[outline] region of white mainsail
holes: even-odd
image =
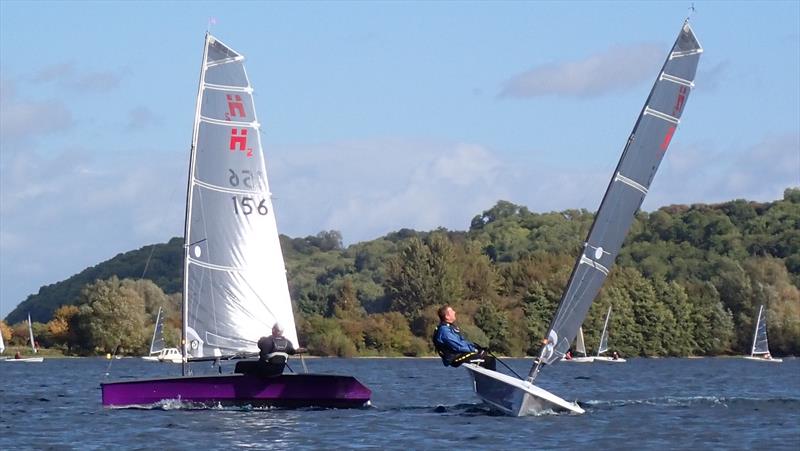
[[[2,330],[0,330],[0,354],[4,352],[5,348],[4,341],[3,337]]]
[[[155,324],[153,335],[150,346],[149,355],[157,355],[165,346],[163,335],[164,323],[164,318],[162,315],[162,307],[159,307]]]
[[[245,352],[256,352],[259,337],[269,334],[274,323],[281,323],[286,337],[298,346],[297,335],[270,191],[251,86],[244,67],[244,57],[208,33],[205,43],[194,125],[189,175],[185,229],[183,336],[187,357],[193,358],[222,356]]]
[[[585,347],[584,337],[583,335],[582,328],[583,327],[579,328],[578,335],[576,341],[576,352],[580,353],[581,355],[585,357],[587,355]]]
[[[753,343],[751,350],[751,356],[762,355],[770,354],[768,343],[766,324],[766,319],[763,314],[763,304],[760,308],[756,324]]]
[[[608,350],[608,325],[610,318],[611,310],[611,306],[610,306],[606,316],[597,352],[597,357]]]
[[[32,324],[29,312],[28,314],[28,323],[30,342],[33,353],[37,353],[38,352],[36,347],[33,333],[32,328]]]

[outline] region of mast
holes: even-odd
[[[540,354],[531,368],[527,380],[533,382],[543,364],[552,364],[560,360],[574,338],[590,306],[608,275],[636,214],[646,194],[676,129],[690,92],[694,85],[694,79],[702,48],[694,35],[687,18],[660,71],[628,139],[583,246],[580,257],[576,260],[568,283],[541,347]]]
[[[187,348],[188,308],[189,278],[189,255],[190,219],[193,196],[192,184],[195,168],[197,141],[199,128],[201,103],[206,69],[206,65],[210,35],[207,31],[205,35],[203,54],[200,76],[198,86],[198,90],[190,151],[190,161],[188,174],[184,234],[184,244],[183,281],[182,304],[182,322],[181,343],[182,365],[182,375],[186,376],[186,364],[188,355]]]

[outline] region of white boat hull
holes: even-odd
[[[44,357],[32,357],[30,358],[10,358],[4,359],[4,361],[9,362],[19,362],[36,363],[43,362]]]
[[[462,364],[468,371],[472,378],[475,391],[479,398],[497,410],[507,415],[514,416],[534,415],[549,411],[582,414],[586,412],[576,403],[567,401],[543,389],[528,382],[472,364]]]
[[[157,362],[159,361],[159,357],[156,355],[153,356],[144,356],[140,358],[146,361],[149,361]]]
[[[777,358],[779,359],[773,358],[767,358],[756,356],[744,356],[744,359],[763,362],[780,363],[784,360]]]
[[[560,360],[563,362],[580,363],[591,363],[593,362],[595,358],[594,357],[590,357],[586,356],[588,357],[574,357],[570,359],[564,359]]]
[[[627,359],[621,358],[614,359],[613,357],[611,357],[601,356],[597,356],[593,358],[595,362],[608,363],[625,363]]]

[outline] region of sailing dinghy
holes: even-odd
[[[597,352],[597,354],[594,358],[594,361],[598,362],[617,363],[622,363],[626,362],[625,358],[604,356],[600,355],[608,351],[608,326],[610,318],[612,308],[610,305],[607,313]]]
[[[163,338],[164,318],[162,315],[162,307],[159,307],[156,320],[152,339],[148,355],[141,358],[148,361],[159,361],[159,355],[165,347],[165,343]]]
[[[11,362],[15,362],[38,363],[43,362],[44,358],[42,357],[18,357],[5,359],[2,361]],[[36,346],[32,328],[32,322],[29,313],[28,315],[28,320],[29,338],[33,355],[38,353]]]
[[[205,42],[191,148],[184,239],[182,350],[183,355],[182,376],[102,383],[102,405],[114,407],[148,405],[165,400],[178,400],[206,405],[360,407],[369,403],[371,391],[352,376],[320,374],[280,374],[268,377],[253,373],[187,376],[188,362],[225,360],[257,354],[259,337],[267,335],[276,322],[283,326],[285,336],[298,348],[298,340],[261,143],[251,87],[244,66],[244,57],[208,33]]]
[[[766,326],[766,318],[764,314],[764,306],[761,304],[755,328],[753,343],[750,356],[745,356],[744,359],[766,362],[781,363],[783,359],[776,358],[772,358],[769,348]]]
[[[580,414],[585,412],[577,403],[567,401],[535,385],[535,381],[543,366],[554,364],[563,358],[575,338],[591,304],[605,281],[630,227],[673,136],[691,90],[702,49],[686,19],[639,116],[608,186],[580,255],[576,262],[540,352],[525,380],[513,377],[472,364],[464,364],[473,379],[475,391],[482,400],[507,415],[520,416],[548,411],[563,411]]]
[[[579,363],[591,363],[595,360],[593,356],[588,356],[586,351],[584,337],[582,327],[579,327],[578,334],[576,340],[576,353],[582,354],[579,356],[574,355],[570,358],[565,358],[564,361],[566,362]]]

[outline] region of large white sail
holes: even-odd
[[[184,336],[188,357],[211,357],[258,351],[256,344],[259,337],[269,334],[274,323],[281,323],[287,338],[298,345],[285,269],[267,177],[252,89],[245,70],[243,56],[208,33],[205,44],[195,119],[189,177],[185,234],[184,297]]]
[[[760,308],[755,330],[753,345],[751,351],[751,356],[769,354],[769,350],[766,326],[766,319],[763,313],[763,304]]]
[[[164,318],[162,315],[162,307],[159,307],[155,324],[153,335],[150,346],[149,355],[158,354],[165,346],[163,335],[164,323]]]
[[[646,195],[655,174],[676,130],[691,90],[702,49],[687,21],[683,25],[647,99],[625,147],[602,201],[580,255],[576,262],[566,288],[550,326],[538,359],[531,369],[528,380],[534,380],[542,364],[552,364],[560,360],[569,348],[593,301],[607,277],[631,225],[635,215]]]
[[[608,326],[610,318],[611,310],[611,306],[610,306],[606,316],[597,352],[597,357],[608,350]]]
[[[586,356],[586,352],[583,331],[582,333],[582,328],[579,328],[579,330],[576,341],[576,352],[577,352],[581,354],[585,357]]]
[[[38,352],[36,346],[32,329],[32,324],[29,312],[28,315],[28,324],[29,332],[30,344],[32,348],[33,353],[37,353]]]

